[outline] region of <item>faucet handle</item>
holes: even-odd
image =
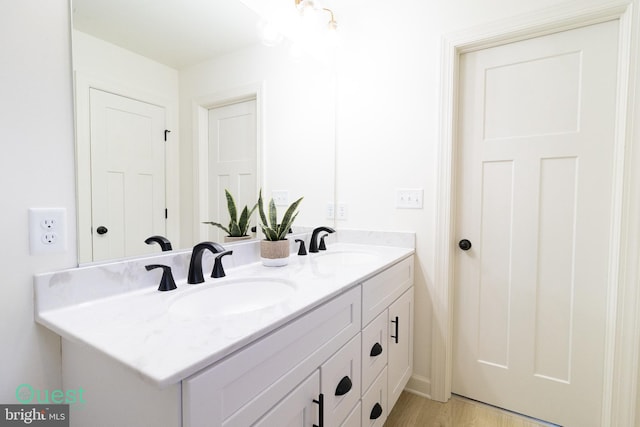
[[[300,243],[298,253],[299,256],[303,256],[308,254],[307,253],[304,240],[300,239],[295,239],[295,242]]]
[[[158,289],[158,291],[168,291],[176,289],[177,287],[174,280],[170,266],[163,265],[157,264],[150,265],[146,265],[145,267],[148,272],[154,269],[161,268],[163,269],[163,272]]]
[[[325,243],[325,238],[329,235],[327,234],[323,234],[325,235],[321,236],[320,243],[318,249],[321,250],[325,250],[327,249]]]
[[[224,269],[222,263],[222,258],[227,255],[231,255],[233,252],[233,250],[230,250],[219,253],[215,258],[214,265],[211,277],[214,278],[218,278],[225,277],[226,273],[225,275]]]

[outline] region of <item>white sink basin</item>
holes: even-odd
[[[373,262],[379,258],[378,254],[362,251],[338,251],[334,252],[324,252],[313,257],[313,262],[323,265],[335,265],[340,267],[364,265]]]
[[[169,306],[169,313],[186,316],[191,318],[196,317],[211,318],[251,312],[275,305],[285,300],[297,290],[294,283],[287,280],[268,278],[248,278],[246,279],[234,279],[226,281],[220,285],[215,284],[193,285],[203,287],[178,297]]]

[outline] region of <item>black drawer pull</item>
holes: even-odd
[[[340,381],[336,388],[335,394],[336,396],[340,396],[344,395],[349,392],[352,388],[352,382],[348,376],[344,376]]]
[[[313,423],[313,427],[324,427],[324,395],[320,392],[318,399],[318,400],[313,399],[313,402],[318,404],[319,406],[319,421],[317,425]]]
[[[376,403],[372,409],[370,415],[370,419],[373,420],[378,419],[382,414],[383,410],[380,404],[378,403]]]
[[[370,352],[370,356],[373,357],[380,355],[382,353],[383,349],[379,342],[373,345]]]
[[[395,316],[395,320],[393,320],[390,322],[395,324],[395,335],[391,335],[391,339],[392,337],[395,341],[395,343],[398,343],[399,327],[399,320],[398,316]]]

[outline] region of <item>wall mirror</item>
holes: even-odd
[[[230,189],[240,207],[255,203],[260,187],[267,198],[277,193],[281,211],[299,196],[304,196],[296,226],[314,226],[334,222],[326,218],[327,204],[334,201],[335,177],[335,75],[332,64],[309,54],[292,55],[288,40],[269,47],[260,41],[256,27],[261,17],[240,0],[163,0],[155,3],[143,0],[73,0],[71,5],[76,127],[78,214],[78,248],[80,264],[158,252],[160,247],[143,243],[148,236],[160,234],[169,238],[174,249],[187,248],[202,240],[222,241],[224,233],[202,221],[228,222],[224,189]]]

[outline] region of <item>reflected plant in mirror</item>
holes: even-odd
[[[228,226],[225,226],[220,223],[212,221],[203,222],[204,224],[208,224],[219,228],[226,232],[225,242],[231,242],[237,240],[248,239],[252,237],[248,234],[251,218],[258,205],[257,201],[250,210],[247,205],[244,206],[239,217],[235,201],[231,193],[225,188],[225,193],[228,212],[230,219]]]

